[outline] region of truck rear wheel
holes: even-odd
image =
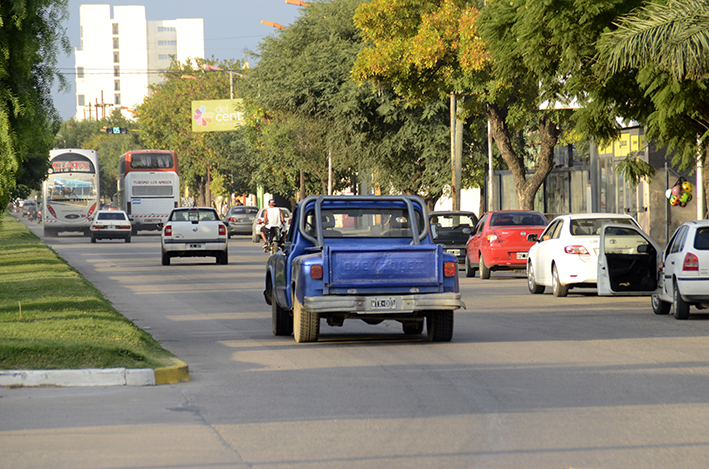
[[[286,310],[278,306],[275,296],[275,292],[271,290],[272,321],[272,323],[274,336],[289,336],[293,334],[294,324],[293,316]]]
[[[453,311],[437,311],[429,313],[426,319],[427,324],[427,337],[429,341],[439,342],[440,341],[447,342],[452,340],[454,322],[453,315]]]
[[[294,331],[294,337],[297,343],[308,342],[314,342],[318,340],[319,334],[319,315],[316,313],[308,313],[294,296],[293,300],[294,308],[294,315],[293,319]]]
[[[162,255],[162,265],[170,265],[170,254],[166,252],[163,252]]]
[[[424,321],[416,321],[418,322],[406,323],[402,324],[403,328],[403,332],[407,335],[417,335],[422,333],[424,328]]]

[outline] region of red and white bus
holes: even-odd
[[[175,152],[163,150],[138,150],[125,153],[119,157],[117,203],[132,219],[133,234],[140,230],[160,230],[162,225],[166,222],[172,210],[179,206],[180,196],[180,186],[178,160]]]
[[[55,236],[60,232],[68,231],[81,232],[88,235],[90,224],[90,218],[100,206],[99,164],[96,150],[78,149],[56,149],[50,151],[49,159],[50,167],[48,176],[43,185],[42,219],[44,236]]]

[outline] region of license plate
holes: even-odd
[[[461,250],[457,249],[447,249],[446,252],[450,254],[456,255],[457,256],[461,255]]]
[[[247,218],[243,218],[238,220],[240,222],[250,222],[254,219]]]
[[[189,249],[204,249],[204,245],[202,244],[189,244]]]
[[[396,298],[373,298],[369,300],[370,302],[370,310],[393,310],[397,308]]]
[[[516,258],[519,259],[527,259],[528,255],[528,253],[526,252],[520,252],[516,253]]]
[[[144,220],[146,221],[144,222],[149,223],[156,223],[160,221],[159,219],[148,218]]]

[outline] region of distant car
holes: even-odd
[[[21,217],[25,217],[29,215],[29,213],[34,212],[36,213],[37,207],[36,201],[33,199],[27,199],[21,202]]]
[[[91,242],[94,243],[100,239],[124,239],[126,243],[131,243],[131,222],[126,212],[114,210],[100,210],[95,213],[91,222],[90,229]]]
[[[482,279],[489,279],[491,271],[525,269],[528,251],[534,243],[526,238],[531,234],[540,235],[549,222],[542,213],[535,211],[518,211],[494,211],[485,213],[479,221],[475,231],[466,244],[466,277],[473,277],[478,269]]]
[[[453,254],[457,257],[458,263],[464,265],[466,257],[465,250],[466,244],[470,236],[474,230],[478,222],[478,218],[473,212],[455,211],[440,211],[438,212],[429,212],[429,220],[434,243],[443,245],[446,252]]]
[[[254,220],[259,211],[258,207],[250,206],[234,206],[230,208],[225,217],[225,221],[229,226],[228,235],[229,239],[234,234],[245,234],[247,235],[252,233],[253,225]]]
[[[162,264],[169,265],[172,257],[215,257],[218,264],[228,264],[228,242],[227,233],[228,229],[225,223],[221,221],[216,210],[210,207],[186,207],[173,209],[167,221],[163,227],[161,236]]]
[[[709,220],[688,221],[679,226],[670,239],[663,255],[659,280],[659,293],[652,295],[652,307],[655,314],[668,314],[671,308],[676,319],[687,319],[689,315],[689,309],[692,305],[700,309],[709,308]]]
[[[254,243],[258,243],[262,241],[261,234],[261,229],[264,225],[263,214],[266,208],[261,208],[253,222],[252,229],[252,240]],[[292,215],[289,209],[282,207],[278,207],[283,213],[285,220],[286,226],[286,230],[290,230],[291,217]]]
[[[567,295],[569,289],[577,287],[596,288],[600,236],[602,226],[606,224],[627,225],[640,229],[636,221],[628,215],[603,213],[591,214],[584,213],[559,216],[552,220],[533,246],[529,250],[526,265],[529,291],[535,294],[543,293],[546,286],[552,286],[553,296],[562,297]]]

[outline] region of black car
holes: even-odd
[[[477,216],[473,212],[459,211],[442,211],[438,212],[429,212],[429,219],[433,240],[435,243],[443,245],[446,252],[456,255],[459,264],[464,265],[466,253],[465,247],[469,237],[477,224],[478,220]]]

